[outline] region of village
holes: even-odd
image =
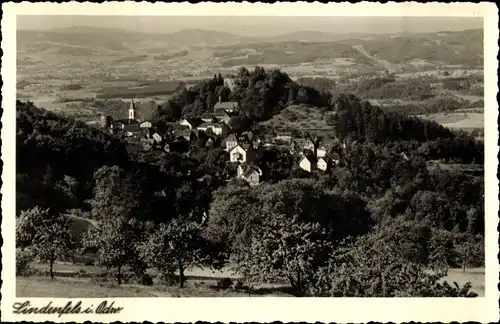
[[[230,119],[237,114],[239,107],[237,102],[224,102],[219,99],[211,113],[205,113],[198,118],[184,118],[169,125],[170,131],[163,132],[158,129],[155,121],[149,120],[142,120],[137,117],[137,110],[133,99],[128,110],[128,119],[112,120],[110,116],[101,116],[101,127],[113,134],[126,140],[128,144],[143,152],[151,152],[160,156],[164,152],[175,152],[181,154],[189,154],[190,145],[201,138],[206,148],[222,147],[228,154],[229,158],[226,162],[235,165],[237,171],[236,178],[246,181],[249,185],[254,186],[261,184],[266,177],[257,162],[261,159],[265,150],[271,148],[276,148],[294,157],[297,162],[297,167],[309,173],[317,171],[327,173],[341,161],[341,148],[345,148],[345,142],[342,146],[335,138],[321,139],[306,133],[301,136],[294,136],[290,130],[276,130],[272,133],[263,135],[247,131],[238,134],[234,132],[228,124]]]

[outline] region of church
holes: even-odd
[[[123,132],[124,137],[135,137],[142,134],[147,132],[151,129],[152,125],[150,121],[143,121],[139,118],[137,118],[137,111],[135,103],[132,98],[128,111],[128,119],[124,119],[111,121],[110,126],[110,131],[113,133],[119,133]],[[105,119],[109,122],[109,116],[103,116],[103,120]],[[107,122],[102,123],[103,128],[107,128]]]

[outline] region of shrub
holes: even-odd
[[[222,278],[217,281],[216,288],[221,289],[227,289],[233,286],[233,282],[232,279],[228,278]]]
[[[33,260],[34,258],[32,253],[28,250],[21,250],[16,252],[16,275],[19,276],[24,276],[29,274],[30,270],[30,264]]]
[[[140,282],[140,284],[148,286],[152,286],[154,282],[153,283],[153,278],[148,274],[144,274],[141,279]]]
[[[235,281],[237,282],[234,282],[233,286],[232,286],[234,290],[239,290],[244,288],[244,287],[243,283],[239,280]]]
[[[178,283],[178,279],[176,275],[172,272],[165,271],[167,272],[161,272],[156,276],[153,279],[153,283],[155,284],[168,286],[172,286]]]

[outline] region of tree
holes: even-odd
[[[470,234],[465,234],[458,238],[458,243],[456,247],[456,251],[458,254],[458,259],[462,264],[462,268],[465,273],[467,266],[479,266],[484,265],[484,238],[480,235],[474,236]]]
[[[42,263],[49,262],[50,277],[54,279],[53,266],[55,261],[71,257],[73,252],[76,247],[76,242],[71,232],[71,225],[67,217],[60,215],[51,215],[48,208],[44,210],[37,207],[36,208],[22,212],[16,225],[16,239],[18,247],[23,247],[30,246],[36,258]]]
[[[358,238],[355,242],[346,244],[333,253],[328,266],[321,268],[317,272],[310,294],[315,296],[332,297],[474,297],[478,295],[470,291],[470,282],[461,287],[455,282],[453,287],[446,282],[441,282],[447,271],[427,272],[422,265],[401,258],[399,253],[393,253],[398,246],[379,242],[379,239],[371,234]],[[377,242],[381,244],[373,244]]]
[[[256,222],[259,215],[256,209],[258,201],[252,189],[247,186],[243,187],[235,186],[230,186],[218,190],[213,193],[213,200],[210,206],[208,223],[207,224],[207,234],[212,241],[227,244],[232,251],[236,253],[247,246],[252,225]],[[249,214],[249,210],[254,211]]]
[[[82,244],[84,248],[92,248],[97,249],[97,263],[109,269],[116,269],[116,275],[117,283],[121,285],[124,266],[129,265],[135,268],[140,261],[137,250],[137,243],[141,241],[142,226],[139,222],[133,219],[127,219],[120,217],[104,218],[97,227],[90,227],[87,233],[84,235]]]
[[[409,221],[402,217],[397,217],[375,227],[367,237],[374,248],[387,249],[386,246],[392,247],[390,253],[396,257],[416,264],[427,265],[429,258],[429,243],[431,239],[431,229],[429,225],[425,223],[421,223],[414,221]]]
[[[443,269],[448,270],[448,268],[452,267],[456,264],[457,252],[454,245],[453,235],[449,232],[442,230],[434,230],[430,241],[429,248],[429,264],[432,268],[437,269]]]
[[[270,214],[261,218],[261,222],[252,231],[250,246],[242,252],[237,268],[249,282],[276,282],[276,280],[287,280],[297,295],[304,295],[308,289],[317,270],[328,261],[328,255],[332,250],[332,244],[325,230],[317,223],[310,223],[302,221],[297,217],[291,217],[284,214]]]
[[[94,178],[95,180],[94,197],[91,202],[92,209],[91,214],[93,218],[100,220],[107,218],[113,218],[120,217],[129,218],[136,217],[140,211],[140,196],[142,192],[137,181],[133,178],[131,174],[126,173],[123,169],[117,166],[104,166],[95,172]]]
[[[174,269],[178,270],[179,274],[178,280],[180,289],[183,288],[186,279],[184,273],[186,269],[195,266],[207,266],[215,268],[221,268],[224,262],[224,258],[223,251],[203,237],[200,225],[196,223],[174,219],[168,224],[161,224],[158,228],[140,247],[141,254],[144,259],[151,266],[157,268],[163,275],[173,274]]]

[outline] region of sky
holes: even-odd
[[[217,17],[205,16],[98,16],[35,15],[17,15],[17,28],[25,30],[47,30],[75,26],[116,28],[146,32],[161,33],[169,33],[190,28],[229,32],[244,36],[271,36],[299,31],[317,31],[339,33],[372,33],[376,34],[387,33],[396,33],[401,31],[418,32],[453,31],[484,27],[482,18],[458,17],[338,17],[291,17],[221,16]]]

